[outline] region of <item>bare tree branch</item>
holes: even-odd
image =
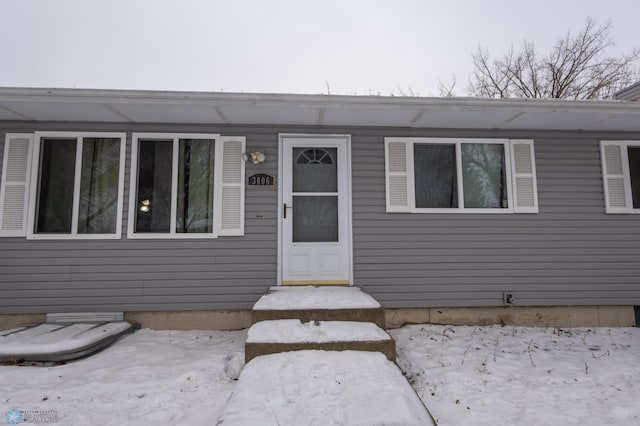
[[[636,49],[629,53],[616,57],[607,56],[607,51],[615,45],[610,36],[612,26],[610,22],[599,27],[594,19],[588,19],[580,32],[574,35],[569,31],[556,42],[550,53],[544,56],[539,56],[532,42],[525,41],[517,53],[512,47],[502,58],[491,61],[488,50],[480,47],[472,55],[474,69],[470,78],[467,90],[472,96],[505,98],[512,97],[537,98],[590,99],[607,99],[612,97],[614,93],[634,82],[640,75],[637,68],[640,57],[640,50]]]
[[[456,85],[457,81],[455,74],[452,74],[451,79],[446,82],[439,80],[438,85],[438,89],[441,97],[451,97],[455,96],[454,90]]]

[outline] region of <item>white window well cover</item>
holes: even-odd
[[[112,322],[104,324],[97,324],[77,323],[66,326],[59,324],[44,324],[22,331],[16,328],[13,333],[0,336],[0,357],[54,354],[80,350],[95,344],[110,337],[118,335],[130,329],[132,325],[127,322]]]

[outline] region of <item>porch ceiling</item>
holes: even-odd
[[[640,131],[640,103],[621,101],[578,101],[522,99],[434,98],[277,94],[146,91],[78,89],[0,88],[0,121],[59,121],[200,124],[310,125],[315,126],[383,126],[413,128],[508,129],[610,131]]]

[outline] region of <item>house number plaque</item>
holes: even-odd
[[[258,173],[247,176],[247,188],[271,188],[275,187],[275,177],[269,174],[263,173]]]

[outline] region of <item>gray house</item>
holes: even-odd
[[[388,311],[389,322],[500,320],[522,313],[551,321],[554,315],[584,315],[595,323],[633,324],[633,306],[640,303],[640,103],[620,101],[505,100],[460,98],[431,98],[4,88],[0,90],[0,146],[2,150],[0,201],[0,316],[6,324],[57,312],[125,312],[130,318],[177,327],[181,320],[208,327],[242,326],[247,310],[268,287],[276,285],[357,285],[378,299]]]

